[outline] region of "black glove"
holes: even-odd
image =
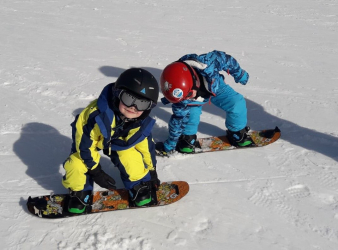
[[[150,183],[151,181],[152,186],[156,188],[156,190],[157,190],[161,183],[159,179],[158,178],[157,174],[156,169],[155,170],[151,170],[149,171],[151,178]]]
[[[100,164],[98,164],[98,165],[95,169],[91,170],[88,170],[88,174],[91,176],[95,183],[96,183],[100,186],[107,189],[116,189],[115,182],[115,180],[110,176],[103,171]]]
[[[109,156],[110,156],[110,152],[109,148],[104,148],[103,151],[104,155]]]

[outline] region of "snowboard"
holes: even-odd
[[[220,136],[216,136],[204,138],[199,138],[195,144],[196,148],[194,153],[189,154],[195,154],[209,152],[221,151],[226,150],[243,149],[266,146],[273,143],[279,139],[281,135],[281,131],[277,126],[273,129],[260,130],[254,131],[256,130],[250,130],[247,134],[253,143],[251,145],[244,147],[236,147],[231,144],[228,139],[226,135]],[[158,156],[164,156],[158,153],[157,153]]]
[[[171,182],[162,182],[157,191],[153,190],[152,192],[156,192],[156,195],[152,195],[152,201],[146,206],[138,207],[134,205],[129,196],[129,191],[125,189],[121,189],[101,191],[94,192],[89,205],[84,213],[80,214],[69,213],[67,207],[69,199],[69,194],[54,194],[28,198],[27,205],[28,211],[34,215],[41,218],[47,218],[51,219],[71,217],[89,214],[120,210],[162,206],[171,204],[176,202],[185,196],[189,191],[189,184],[184,181],[175,181]]]

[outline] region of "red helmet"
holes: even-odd
[[[185,100],[193,94],[193,90],[197,90],[199,86],[199,83],[197,75],[193,68],[184,62],[173,62],[165,67],[162,73],[160,78],[160,82],[161,90],[166,99],[172,103],[177,103],[183,100]]]

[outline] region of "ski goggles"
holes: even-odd
[[[125,106],[130,107],[135,106],[138,111],[143,111],[148,110],[150,109],[152,105],[152,100],[142,99],[131,94],[123,90],[120,94],[119,97],[120,100]]]

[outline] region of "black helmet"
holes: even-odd
[[[118,78],[115,83],[115,87],[119,89],[124,89],[128,91],[146,99],[149,99],[156,105],[159,94],[159,88],[158,83],[154,76],[149,72],[143,69],[139,68],[132,68],[123,72]]]

